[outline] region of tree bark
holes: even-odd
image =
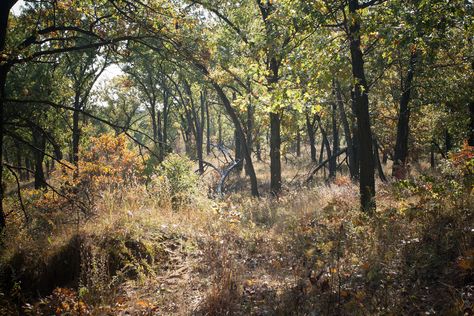
[[[374,159],[372,141],[372,136],[369,111],[368,87],[365,75],[363,55],[361,50],[360,19],[358,12],[359,5],[357,0],[349,0],[349,11],[353,18],[349,24],[350,49],[352,70],[353,77],[355,82],[353,96],[356,113],[359,142],[359,150],[360,194],[361,210],[371,213],[375,210],[375,190],[374,167]]]
[[[402,88],[403,90],[400,102],[399,114],[397,128],[397,133],[392,172],[393,176],[398,179],[404,179],[407,175],[407,166],[408,150],[409,128],[410,112],[409,103],[411,95],[412,86],[417,58],[418,52],[413,51],[410,57],[410,61],[407,76]]]

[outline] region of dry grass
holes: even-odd
[[[378,183],[378,211],[372,218],[358,211],[358,189],[347,177],[339,176],[332,185],[302,186],[300,181],[294,180],[279,198],[264,197],[260,199],[250,198],[245,190],[216,199],[207,198],[208,189],[203,183],[191,203],[175,209],[165,188],[151,188],[137,183],[100,192],[92,217],[78,226],[72,224],[49,227],[44,239],[34,239],[35,233],[26,228],[7,231],[8,238],[2,261],[9,262],[18,252],[31,254],[26,258],[42,258],[24,263],[24,269],[34,269],[40,264],[47,262],[76,236],[80,236],[87,251],[81,253],[82,258],[94,263],[82,268],[81,283],[70,292],[59,291],[46,298],[43,304],[19,293],[18,301],[23,308],[39,311],[62,309],[61,301],[68,301],[69,313],[98,315],[125,313],[144,315],[162,314],[169,315],[264,315],[315,314],[330,315],[355,314],[376,314],[464,313],[472,303],[472,253],[472,196],[463,193],[454,201],[448,196],[432,197],[427,190],[412,190],[395,185]],[[132,266],[136,274],[131,278],[124,266],[112,273],[107,267],[111,260],[110,252],[127,243],[133,245],[119,252],[128,256],[125,263]],[[301,170],[285,166],[286,183],[290,183]],[[234,176],[230,181],[231,188],[245,188],[244,180]],[[268,166],[257,163],[261,181],[265,182]]]

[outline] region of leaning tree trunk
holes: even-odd
[[[409,124],[410,114],[409,104],[416,62],[418,53],[414,50],[411,54],[409,67],[406,80],[402,87],[403,91],[400,101],[399,117],[398,118],[396,144],[394,154],[394,159],[392,171],[393,176],[398,179],[404,179],[407,175],[407,167],[406,167],[408,155]]]
[[[364,66],[363,54],[361,50],[360,22],[357,11],[359,7],[358,0],[349,0],[349,12],[354,17],[349,26],[350,48],[352,71],[353,77],[355,82],[354,87],[353,99],[356,112],[359,148],[358,153],[359,153],[360,191],[361,210],[372,213],[376,208],[375,200],[374,158],[373,154],[372,137],[369,110],[368,87],[365,75]]]
[[[259,196],[257,179],[254,167],[252,161],[250,152],[247,147],[245,139],[245,135],[240,121],[236,112],[232,107],[230,100],[228,99],[220,85],[212,81],[213,86],[220,98],[235,127],[244,138],[243,145],[243,150],[245,159],[248,166],[248,175],[250,179],[251,185],[251,192],[253,196],[257,197]],[[206,75],[208,74],[204,67],[198,67],[204,70]]]

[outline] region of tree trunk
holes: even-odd
[[[219,110],[218,117],[218,144],[221,145],[223,144],[222,135],[222,115],[220,111]]]
[[[281,137],[280,132],[281,124],[280,113],[270,113],[270,160],[271,182],[271,192],[273,195],[277,195],[280,193],[282,184],[281,177],[281,159],[280,155],[281,143]]]
[[[358,150],[360,181],[360,194],[361,210],[371,213],[375,210],[375,194],[374,161],[371,128],[369,110],[368,87],[365,75],[364,66],[363,54],[361,50],[360,21],[358,13],[358,0],[349,0],[349,12],[353,17],[349,25],[350,48],[352,71],[353,77],[355,82],[354,87],[353,99],[356,111],[357,126],[358,132]]]
[[[206,129],[207,127],[206,134],[206,154],[209,155],[211,154],[211,126],[210,121],[209,106],[209,102],[206,102]]]
[[[253,150],[253,107],[251,103],[251,100],[249,100],[249,104],[247,107],[247,145],[248,149],[252,154]],[[245,165],[245,171],[248,176],[248,172],[247,165]]]
[[[377,166],[377,168],[380,180],[383,182],[387,182],[387,178],[385,176],[382,165],[380,160],[379,151],[379,147],[376,138],[374,138],[373,142],[374,150],[374,154],[375,162]]]
[[[336,155],[332,156],[332,152],[336,153],[335,151],[331,151],[330,143],[325,129],[324,128],[321,121],[320,117],[318,115],[317,121],[318,121],[321,132],[323,143],[323,144],[326,149],[327,158],[329,159],[329,178],[330,180],[335,178],[336,176],[336,170],[337,166],[336,159],[337,159]],[[322,161],[322,157],[323,155],[321,151],[321,154],[320,161]]]
[[[1,65],[0,68],[0,231],[1,233],[6,224],[5,215],[3,209],[3,195],[4,190],[3,181],[3,156],[4,134],[4,112],[5,114],[4,108],[5,88],[8,69],[6,65]],[[6,27],[6,20],[4,26],[4,19],[3,4],[2,6],[1,19],[0,23],[1,23],[0,27]],[[3,40],[0,43],[3,52],[3,50],[5,41],[4,36],[0,40]],[[6,18],[8,20],[8,12]]]
[[[220,86],[217,83],[213,82],[212,83],[213,86],[220,98],[223,104],[235,127],[245,139],[245,135],[241,123],[236,112],[232,107],[231,103]],[[249,176],[251,184],[251,192],[253,196],[257,197],[259,196],[257,179],[251,157],[251,154],[247,147],[246,142],[244,138],[243,146],[244,156],[249,169]],[[206,72],[207,75],[207,69]]]
[[[74,165],[74,166],[78,167],[79,155],[80,127],[79,129],[80,113],[81,107],[80,96],[80,92],[76,91],[75,95],[74,104],[73,120],[72,135],[72,157],[71,161]]]
[[[43,163],[45,154],[46,144],[46,139],[40,130],[36,128],[32,128],[32,132],[33,146],[34,146],[33,150],[33,154],[35,162],[34,177],[34,183],[35,189],[42,189],[46,187],[46,183],[44,171],[43,167]]]
[[[332,125],[333,143],[332,152],[335,154],[335,153],[339,152],[339,131],[337,121],[337,105],[335,101],[332,106]],[[334,178],[336,177],[337,161],[337,157],[335,156],[337,155],[332,155],[331,161],[329,165],[330,165],[330,177]]]
[[[403,91],[400,101],[399,117],[398,118],[396,144],[394,154],[394,159],[392,171],[393,176],[398,179],[404,179],[407,175],[407,166],[408,150],[409,128],[410,110],[409,105],[416,62],[418,53],[413,51],[410,57],[410,62],[407,75],[406,80],[402,87]]]
[[[196,140],[197,152],[199,168],[199,173],[202,174],[204,173],[203,148],[204,124],[205,102],[206,102],[203,91],[201,91],[200,94],[200,118],[198,113],[195,113],[196,135]]]
[[[162,142],[163,140],[163,148],[164,150],[162,159],[163,158],[164,159],[167,153],[170,152],[171,148],[168,144],[168,131],[169,103],[169,94],[166,88],[165,88],[163,92],[163,137]]]
[[[235,129],[234,134],[235,157],[235,160],[241,162],[238,166],[235,167],[235,169],[239,174],[243,169],[243,158],[244,160],[243,153],[243,147],[242,140],[243,136],[239,133],[238,129]]]
[[[305,113],[306,119],[306,123],[307,131],[310,147],[311,161],[316,163],[317,159],[317,153],[315,137],[315,133],[316,131],[315,129],[314,118],[312,122],[310,118],[308,112]]]
[[[452,138],[449,132],[448,128],[446,128],[445,131],[445,153],[446,157],[448,156],[449,152],[450,151],[451,151],[453,145],[452,144]]]
[[[10,1],[3,1],[0,5],[0,62],[0,85],[0,233],[6,225],[5,213],[4,215],[3,204],[4,191],[3,182],[3,166],[4,132],[4,126],[5,122],[4,113],[5,113],[4,109],[5,89],[7,77],[9,70],[10,66],[3,63],[3,53],[5,48],[7,31],[8,25],[8,21],[10,10],[16,1]]]
[[[301,155],[301,133],[299,128],[298,127],[296,138],[296,156],[299,158]]]
[[[261,162],[262,161],[261,150],[260,138],[259,138],[257,134],[256,141],[256,155],[257,161]]]
[[[344,106],[340,84],[336,79],[334,83],[336,95],[336,100],[339,110],[341,120],[343,127],[344,132],[344,136],[347,147],[347,152],[349,168],[350,175],[352,179],[358,178],[358,167],[356,164],[355,150],[354,146],[349,123]]]

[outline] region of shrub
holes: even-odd
[[[197,192],[199,178],[193,171],[193,162],[186,157],[182,157],[176,154],[169,154],[159,167],[158,172],[157,182],[163,184],[169,188],[169,192],[173,206],[174,207],[182,205],[187,205],[191,202],[192,198]]]

